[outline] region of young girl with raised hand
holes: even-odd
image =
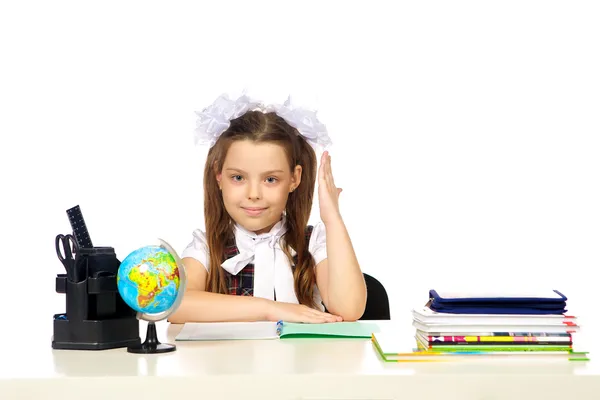
[[[193,239],[181,254],[188,278],[185,295],[179,308],[169,319],[173,323],[196,322],[282,320],[292,322],[320,323],[358,320],[364,312],[366,300],[365,282],[348,233],[339,210],[338,200],[341,190],[335,186],[331,166],[331,157],[326,150],[322,154],[318,171],[314,146],[327,146],[330,142],[325,126],[318,120],[314,111],[291,107],[290,98],[282,105],[263,105],[244,95],[234,101],[223,95],[212,105],[200,112],[196,132],[196,142],[210,146],[204,170],[204,199],[205,231],[195,229]],[[307,226],[312,206],[316,176],[321,221],[313,226]]]

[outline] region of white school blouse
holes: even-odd
[[[249,263],[254,263],[254,281],[253,290],[254,296],[278,301],[298,304],[299,302],[295,294],[292,269],[288,259],[280,246],[280,239],[286,231],[285,215],[268,233],[257,234],[247,230],[238,224],[234,224],[234,234],[239,254],[223,262],[220,266],[231,274],[236,275]],[[197,229],[192,234],[194,240],[182,251],[182,258],[190,257],[195,259],[204,265],[207,271],[210,269],[206,236],[204,231]],[[308,248],[315,261],[315,265],[327,258],[326,243],[326,233],[324,224],[320,221],[314,225]],[[320,309],[324,310],[321,296],[315,284],[313,299]],[[292,257],[296,254],[294,250],[290,248]]]

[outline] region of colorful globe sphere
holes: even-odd
[[[139,313],[148,314],[155,314],[167,311],[175,304],[180,287],[180,272],[175,257],[163,247],[151,245],[140,248],[132,252],[121,262],[117,276],[117,284],[119,293],[127,305]]]

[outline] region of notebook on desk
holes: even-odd
[[[300,323],[260,321],[258,322],[225,322],[203,323],[186,323],[175,339],[181,341],[224,340],[246,340],[269,339],[318,338],[356,338],[367,339],[371,338],[372,333],[379,332],[378,326],[372,323],[354,322],[343,322],[318,324]]]
[[[473,352],[469,351],[449,353],[445,353],[437,351],[433,351],[420,347],[414,335],[407,335],[406,333],[392,332],[384,332],[374,333],[371,338],[373,346],[376,352],[384,362],[421,362],[448,361],[459,360],[465,357],[466,354],[472,354]]]

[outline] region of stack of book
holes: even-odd
[[[583,351],[574,351],[573,339],[580,330],[576,316],[567,314],[566,303],[567,298],[556,290],[537,293],[509,293],[485,294],[440,292],[431,289],[429,299],[425,306],[413,310],[413,326],[416,330],[415,339],[415,347],[410,351],[394,352],[392,340],[382,334],[374,334],[372,338],[374,345],[385,361],[400,361],[423,360],[428,361],[470,359],[483,357],[497,359],[527,359],[588,361],[588,353]]]

